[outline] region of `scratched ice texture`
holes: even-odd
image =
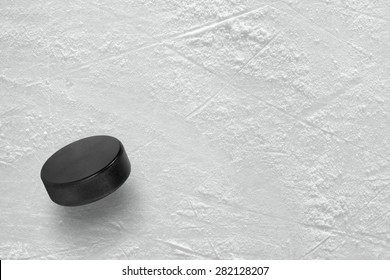
[[[258,1],[252,0],[159,0],[15,1],[1,0],[0,8],[0,259],[390,259],[390,0],[345,0]],[[124,143],[132,164],[132,176],[117,192],[96,203],[74,208],[61,207],[50,201],[39,176],[41,165],[55,150],[77,139],[95,134],[107,134],[117,137]]]

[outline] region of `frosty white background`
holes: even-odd
[[[386,0],[303,0],[279,1],[231,0],[173,1],[131,0],[13,1],[1,0],[0,8],[0,259],[343,259],[390,259],[390,2]],[[64,145],[82,137],[106,133],[122,140],[132,163],[132,173],[126,184],[109,197],[90,205],[73,208],[60,207],[51,202],[39,177],[40,168],[49,155]]]

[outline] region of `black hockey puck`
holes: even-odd
[[[101,135],[89,137],[76,141],[62,148],[53,154],[44,164],[41,170],[41,178],[52,201],[58,204],[66,206],[76,206],[90,203],[100,199],[110,194],[120,187],[127,179],[131,170],[131,166],[122,143],[114,137]]]

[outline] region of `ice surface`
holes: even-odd
[[[0,218],[0,259],[372,259],[390,259],[390,1],[340,1],[336,0],[266,1],[245,0],[159,1],[146,0],[26,1],[1,1],[0,6]],[[132,163],[132,175],[117,192],[94,204],[73,208],[60,207],[51,202],[39,177],[40,167],[53,152],[76,139],[97,134],[107,134],[119,138],[125,146]]]

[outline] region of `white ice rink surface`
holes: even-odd
[[[390,259],[390,0],[271,1],[239,0],[222,1],[164,0],[13,1],[1,0],[0,8],[0,259],[367,259]],[[75,140],[97,134],[113,135],[123,142],[132,164],[132,172],[127,182],[115,193],[98,202],[86,206],[70,208],[55,205],[49,198],[39,176],[43,163],[54,151]]]

